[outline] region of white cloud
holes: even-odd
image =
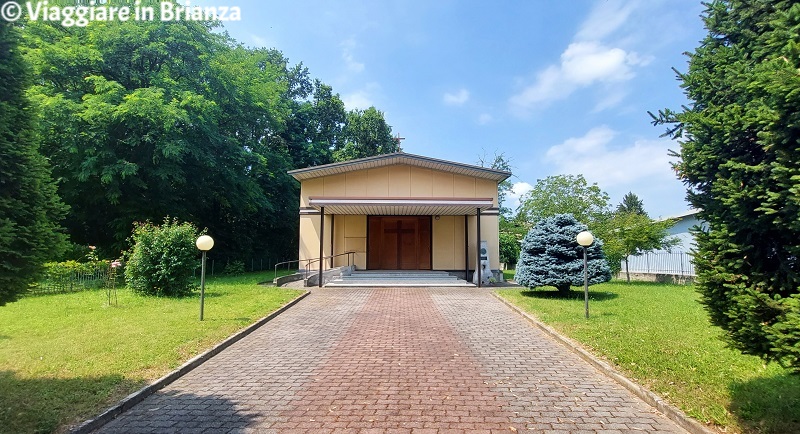
[[[524,194],[533,189],[532,185],[526,182],[517,182],[512,185],[511,191],[508,192],[503,205],[514,211],[519,207],[520,203],[520,199]]]
[[[667,149],[675,143],[669,140],[638,140],[619,146],[614,146],[619,134],[607,126],[601,126],[592,129],[582,136],[567,139],[561,144],[551,147],[545,155],[545,161],[556,166],[556,173],[582,174],[591,182],[596,182],[602,189],[622,186],[635,190],[635,186],[645,183],[657,183],[674,180]]]
[[[524,115],[536,108],[544,107],[555,101],[565,99],[578,90],[597,86],[596,98],[600,100],[594,104],[594,111],[600,111],[616,106],[622,102],[626,93],[623,85],[635,77],[637,67],[645,66],[653,60],[652,56],[642,55],[630,48],[630,44],[636,44],[642,38],[635,35],[642,32],[640,16],[645,16],[648,3],[634,0],[606,0],[598,1],[557,61],[543,68],[509,100],[512,110],[518,114]]]
[[[360,89],[342,95],[341,98],[347,110],[359,109],[363,110],[375,105],[376,105],[375,101],[376,95],[380,96],[381,86],[375,82],[370,82]]]
[[[468,90],[463,88],[454,93],[445,93],[443,97],[444,103],[448,105],[455,105],[459,106],[464,104],[469,100],[470,94]]]
[[[342,100],[347,110],[360,109],[366,109],[374,105],[370,95],[366,90],[360,90],[355,92],[342,96]]]
[[[354,57],[353,52],[357,45],[357,43],[353,37],[342,42],[340,45],[342,48],[342,57],[348,70],[352,72],[358,73],[363,71],[365,67],[364,63],[356,61]]]
[[[613,83],[622,82],[632,79],[635,75],[633,67],[639,65],[644,65],[649,59],[641,57],[636,53],[626,51],[620,48],[606,46],[598,42],[590,41],[572,43],[562,52],[559,65],[550,65],[538,74],[534,83],[526,87],[519,93],[511,97],[510,102],[518,112],[525,112],[535,107],[545,105],[557,100],[565,98],[580,88],[587,87],[600,83]]]
[[[579,86],[587,86],[596,82],[609,81],[623,81],[634,77],[631,68],[638,56],[629,56],[627,52],[619,48],[612,48],[606,47],[596,42],[576,42],[569,45],[561,56],[561,72],[565,80]]]

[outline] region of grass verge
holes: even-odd
[[[572,339],[580,342],[590,351],[611,363],[629,378],[655,392],[692,417],[726,432],[761,433],[781,433],[800,432],[800,376],[793,376],[776,364],[765,364],[759,359],[728,348],[720,338],[721,330],[711,325],[693,287],[643,283],[607,283],[590,287],[590,319],[584,319],[584,295],[582,290],[574,290],[566,297],[559,296],[555,290],[498,290],[500,295]]]
[[[233,277],[208,278],[206,284],[204,321],[199,321],[199,295],[181,299],[144,297],[123,289],[118,291],[118,303],[109,307],[103,290],[23,298],[0,309],[0,433],[47,432],[64,431],[68,425],[78,423],[97,414],[120,399],[179,366],[187,360],[299,296],[300,291],[256,285],[260,282],[272,280],[272,271]]]

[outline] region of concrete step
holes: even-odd
[[[400,280],[411,279],[446,280],[457,280],[457,277],[448,275],[440,276],[412,275],[352,275],[350,276],[341,276],[340,278],[344,280],[355,280],[359,279],[364,280],[378,280],[395,279]]]
[[[327,287],[473,287],[474,285],[461,280],[444,281],[424,280],[371,280],[367,281],[361,280],[334,280],[325,285]]]
[[[325,285],[327,287],[433,287],[439,286],[456,287],[473,287],[474,285],[442,271],[400,271],[393,270],[389,271],[355,271],[349,276],[342,276],[337,278]]]

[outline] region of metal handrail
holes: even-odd
[[[309,267],[312,263],[320,261],[320,258],[314,258],[312,259],[302,259],[286,261],[279,262],[275,264],[274,269],[274,278],[273,282],[275,282],[278,278],[277,274],[278,266],[283,265],[287,265],[286,269],[289,270],[289,264],[296,263],[298,264],[298,271],[304,268],[303,275],[306,279],[310,273]],[[331,259],[339,256],[348,255],[348,266],[354,263],[354,257],[351,262],[351,255],[355,255],[356,251],[350,251],[342,253],[321,258],[322,260]],[[304,261],[307,262],[305,266],[301,268],[300,263]]]
[[[307,259],[308,263],[306,264],[305,269],[304,277],[307,277],[310,273],[310,265],[315,262],[319,262],[321,260],[325,260],[330,259],[341,256],[346,255],[348,256],[348,268],[354,261],[354,257],[351,262],[351,255],[355,255],[356,251],[349,251],[342,253],[328,256],[320,258]],[[325,267],[320,267],[323,268]]]
[[[278,278],[277,274],[278,266],[286,264],[287,265],[286,269],[289,270],[289,266],[288,265],[292,263],[298,263],[298,271],[300,270],[299,263],[302,261],[308,261],[310,260],[306,259],[301,260],[300,259],[296,260],[284,261],[276,263],[274,267],[274,278],[273,282],[275,282]]]

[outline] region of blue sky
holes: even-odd
[[[303,62],[313,76],[334,87],[349,109],[374,106],[383,111],[394,132],[406,138],[401,145],[406,152],[473,164],[484,154],[489,157],[501,152],[512,162],[516,195],[548,175],[581,174],[610,194],[615,206],[629,190],[639,195],[651,217],[675,215],[687,209],[684,187],[670,169],[668,149],[678,149],[678,143],[659,137],[664,128],[651,126],[647,112],[687,103],[671,68],[686,71],[687,59],[682,53],[693,50],[705,34],[700,17],[704,7],[697,0],[546,0],[535,1],[363,0],[296,0],[292,1],[208,0],[191,4],[240,6],[243,20],[224,24],[231,36],[246,45],[279,48],[292,63]]]

